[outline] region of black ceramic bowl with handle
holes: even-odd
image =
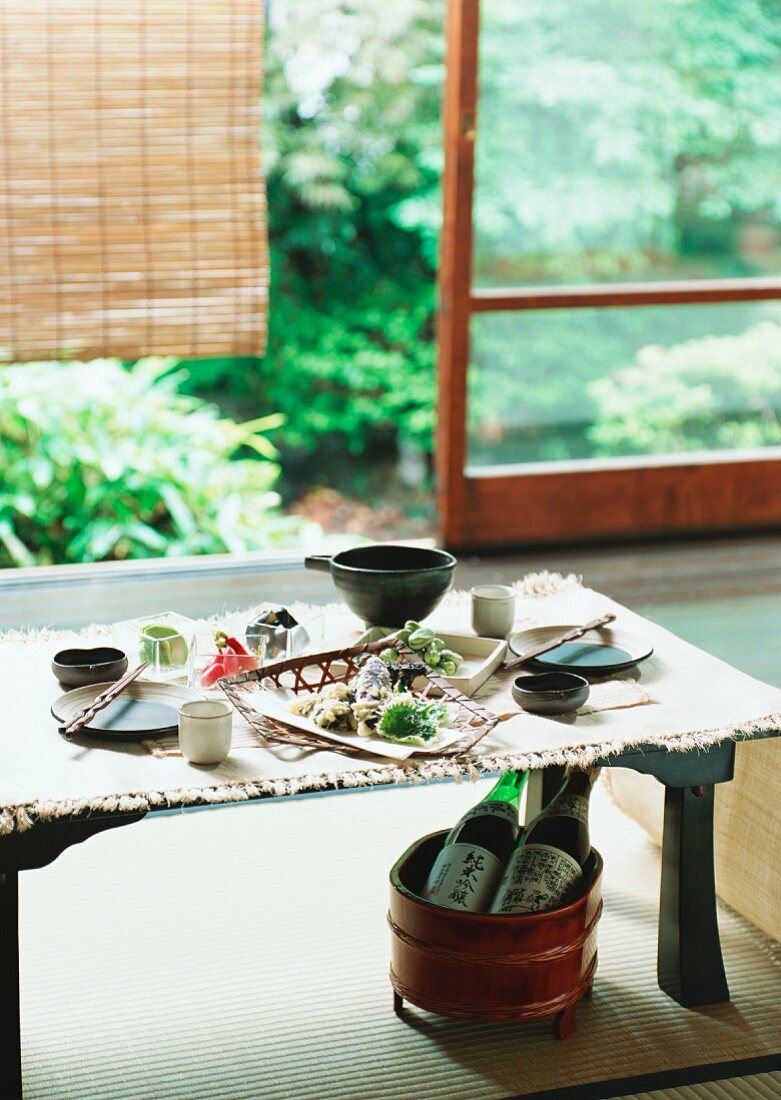
[[[329,572],[347,606],[368,625],[403,626],[408,619],[422,620],[436,608],[453,583],[456,558],[443,550],[388,544],[375,544],[346,550],[334,555],[313,555],[304,559],[306,568]]]

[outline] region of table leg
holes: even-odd
[[[729,1001],[729,992],[722,957],[717,917],[714,868],[713,837],[714,785],[680,788],[666,787],[665,804],[657,970],[660,987],[681,1005],[688,1007]]]
[[[146,815],[140,811],[135,813],[100,815],[64,820],[45,825],[37,824],[34,828],[23,832],[15,832],[0,838],[0,882],[0,1078],[3,1100],[22,1100],[19,979],[18,875],[20,870],[44,867],[52,862],[68,848],[100,832],[134,823]]]
[[[3,1094],[10,1100],[22,1100],[22,1088],[20,1030],[18,910],[18,873],[14,871],[0,875],[0,1077],[5,1083]]]

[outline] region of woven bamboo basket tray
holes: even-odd
[[[219,685],[233,704],[253,728],[270,743],[285,743],[307,748],[339,752],[348,755],[370,755],[370,750],[358,746],[344,745],[282,723],[258,713],[251,705],[249,697],[263,683],[292,690],[296,695],[317,692],[329,684],[349,681],[358,671],[357,659],[364,654],[377,654],[388,646],[390,639],[386,638],[376,642],[282,660],[219,681]],[[453,687],[446,679],[429,668],[424,674],[425,684],[413,692],[421,698],[442,696],[450,706],[449,728],[463,731],[463,735],[443,749],[440,755],[450,757],[468,752],[499,722],[499,718]],[[402,644],[393,640],[393,645],[405,660],[419,662],[418,654]],[[427,751],[426,755],[430,760],[435,755]]]

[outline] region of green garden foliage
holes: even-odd
[[[273,487],[278,475],[274,449],[263,433],[280,425],[279,416],[239,424],[221,417],[217,409],[198,398],[180,395],[172,360],[145,359],[129,370],[116,360],[61,364],[44,362],[0,367],[0,567],[264,549],[300,541],[304,533],[299,519],[281,516]]]
[[[0,565],[249,549],[303,538],[300,521],[281,517],[274,490],[281,465],[316,481],[334,479],[334,464],[354,477],[354,495],[370,497],[357,480],[379,456],[432,450],[435,418],[434,335],[436,261],[441,213],[441,96],[444,73],[444,0],[270,0],[263,109],[272,273],[268,353],[263,359],[218,360],[173,368],[170,363],[33,364],[0,368]],[[474,277],[483,286],[778,275],[781,267],[781,0],[483,0]],[[482,314],[474,320],[469,389],[470,460],[477,465],[779,444],[781,303],[727,305]]]
[[[591,390],[600,412],[591,434],[597,455],[623,454],[668,453],[781,445],[781,325],[765,322],[736,337],[712,337],[688,341],[671,348],[649,345],[642,350],[634,363],[592,384]]]
[[[478,285],[526,285],[762,276],[781,271],[781,191],[777,152],[781,138],[781,3],[777,0],[659,0],[654,5],[611,0],[488,0],[483,4],[481,102],[477,149],[475,272]],[[469,408],[471,460],[480,463],[533,461],[699,448],[707,438],[715,448],[735,437],[772,441],[766,412],[749,428],[746,399],[756,377],[773,369],[770,344],[742,337],[764,321],[781,321],[778,305],[752,303],[726,306],[554,311],[480,316],[474,324]],[[684,381],[667,395],[680,401],[665,412],[676,432],[659,431],[638,421],[648,408],[618,395],[614,379],[642,378],[649,393],[669,386],[662,364],[685,361],[673,349],[710,349],[709,337],[723,337],[724,359],[710,380],[704,362],[696,374],[700,402],[706,387],[712,424],[707,431],[690,418],[691,404]],[[642,349],[670,348],[669,358]]]
[[[475,263],[478,284],[499,285],[761,275],[781,267],[781,191],[777,152],[781,139],[781,0],[659,0],[654,4],[604,0],[485,0],[482,11],[480,116],[478,126]],[[284,451],[319,453],[326,438],[356,455],[400,439],[430,449],[434,422],[434,280],[441,207],[440,190],[444,4],[426,1],[273,0],[268,35],[264,146],[268,175],[272,273],[269,353],[254,369],[224,374],[233,394],[287,417],[277,438]],[[597,430],[603,411],[593,384],[634,362],[646,344],[669,346],[715,335],[740,335],[768,315],[760,305],[714,309],[634,310],[480,317],[476,323],[470,389],[470,431],[475,461],[512,461],[581,457],[619,444],[612,412],[610,432]]]
[[[247,406],[285,414],[285,425],[275,438],[289,451],[316,453],[325,437],[335,438],[348,453],[361,454],[378,441],[405,439],[430,449],[434,419],[434,322],[436,238],[429,223],[438,221],[438,184],[442,161],[440,100],[443,75],[442,0],[345,3],[340,0],[286,0],[271,4],[267,48],[263,147],[267,175],[272,273],[269,352],[263,361],[236,371],[231,363],[194,365],[193,378],[200,387],[224,390]],[[411,203],[430,199],[414,217]]]

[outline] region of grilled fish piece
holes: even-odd
[[[390,694],[392,684],[387,665],[381,659],[374,655],[369,655],[364,662],[351,682],[351,687],[354,693],[356,703],[363,703],[378,704]]]

